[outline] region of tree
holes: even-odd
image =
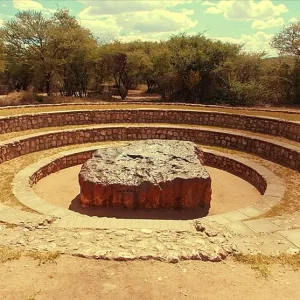
[[[60,44],[60,50],[57,55],[56,70],[56,74],[58,78],[58,82],[62,94],[68,96],[76,95],[82,97],[86,96],[90,79],[94,71],[95,63],[97,56],[98,45],[96,40],[90,31],[81,26],[74,17],[70,16],[68,10],[59,10],[54,14],[55,26],[51,31],[51,34],[56,37]]]
[[[144,72],[151,66],[151,62],[149,57],[146,53],[139,49],[139,47],[135,47],[133,43],[123,44],[116,42],[112,44],[104,46],[102,55],[101,60],[101,64],[106,65],[106,70],[112,77],[118,89],[120,95],[123,100],[127,98],[128,91],[133,85],[138,83],[142,80]]]
[[[220,86],[218,98],[222,99],[223,101],[228,102],[232,105],[251,105],[263,103],[269,95],[269,90],[265,87],[265,83],[262,79],[263,74],[262,61],[265,54],[264,52],[260,53],[248,53],[242,52],[236,56],[229,59],[223,64],[218,67],[215,72],[218,79],[221,79],[222,83]]]
[[[187,102],[195,102],[206,101],[214,97],[217,84],[214,71],[221,65],[226,62],[229,58],[236,56],[240,50],[239,46],[231,44],[227,44],[211,40],[200,34],[194,36],[180,35],[174,36],[165,43],[161,43],[153,57],[154,71],[154,77],[159,86],[164,97],[170,99]]]
[[[290,55],[295,56],[298,60],[300,57],[300,20],[287,26],[283,28],[283,30],[273,37],[273,38],[271,42],[271,46],[277,50],[278,50],[279,54],[284,55]]]
[[[1,37],[1,31],[0,33],[0,74],[4,72],[5,68],[5,50],[3,41]]]
[[[16,18],[5,22],[3,32],[8,56],[21,62],[25,61],[34,68],[34,72],[39,78],[42,77],[47,94],[51,95],[51,86],[54,77],[59,75],[62,79],[64,88],[68,87],[70,83],[70,75],[68,80],[66,75],[71,73],[70,68],[74,72],[77,83],[71,83],[82,91],[86,92],[87,86],[87,68],[82,66],[91,48],[96,48],[96,42],[89,30],[82,28],[74,17],[70,16],[68,10],[63,9],[56,12],[48,19],[43,16],[41,12],[31,11],[24,11],[16,14]],[[78,70],[79,64],[82,69]],[[85,71],[85,75],[81,76]]]
[[[50,94],[50,83],[53,70],[53,59],[57,51],[53,45],[49,45],[53,42],[49,36],[49,31],[52,25],[52,21],[45,18],[41,12],[29,11],[16,13],[16,18],[8,21],[4,22],[4,35],[8,56],[15,58],[21,61],[27,61],[34,66],[39,67],[46,84],[46,90],[47,94]]]
[[[275,35],[271,42],[271,46],[276,49],[279,53],[281,55],[291,56],[295,58],[293,66],[291,72],[292,77],[291,78],[293,94],[293,103],[300,103],[300,20],[285,27],[284,27],[282,31]]]

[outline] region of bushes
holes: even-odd
[[[33,104],[42,103],[44,99],[41,95],[35,94],[32,89],[24,91],[18,92],[14,92],[10,93],[7,95],[0,96],[0,106],[13,106],[20,105]]]
[[[231,86],[232,98],[230,102],[231,105],[248,106],[261,105],[272,102],[272,96],[269,91],[263,83],[258,81],[250,81],[245,83],[237,82],[233,82]]]

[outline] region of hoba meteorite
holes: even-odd
[[[175,140],[144,140],[130,143],[124,146],[116,147],[109,147],[97,150],[89,160],[84,163],[79,174],[80,192],[80,200],[83,207],[94,206],[124,208],[193,208],[202,207],[209,208],[211,199],[211,179],[203,164],[203,152],[195,143]]]

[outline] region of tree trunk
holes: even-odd
[[[51,91],[51,73],[49,73],[45,75],[45,82],[46,88],[46,92],[48,96],[51,96],[52,92]]]

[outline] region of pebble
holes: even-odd
[[[152,230],[148,229],[140,229],[140,232],[147,234],[151,234],[152,232]]]
[[[300,253],[300,249],[298,248],[290,248],[286,250],[286,254],[294,255]]]

